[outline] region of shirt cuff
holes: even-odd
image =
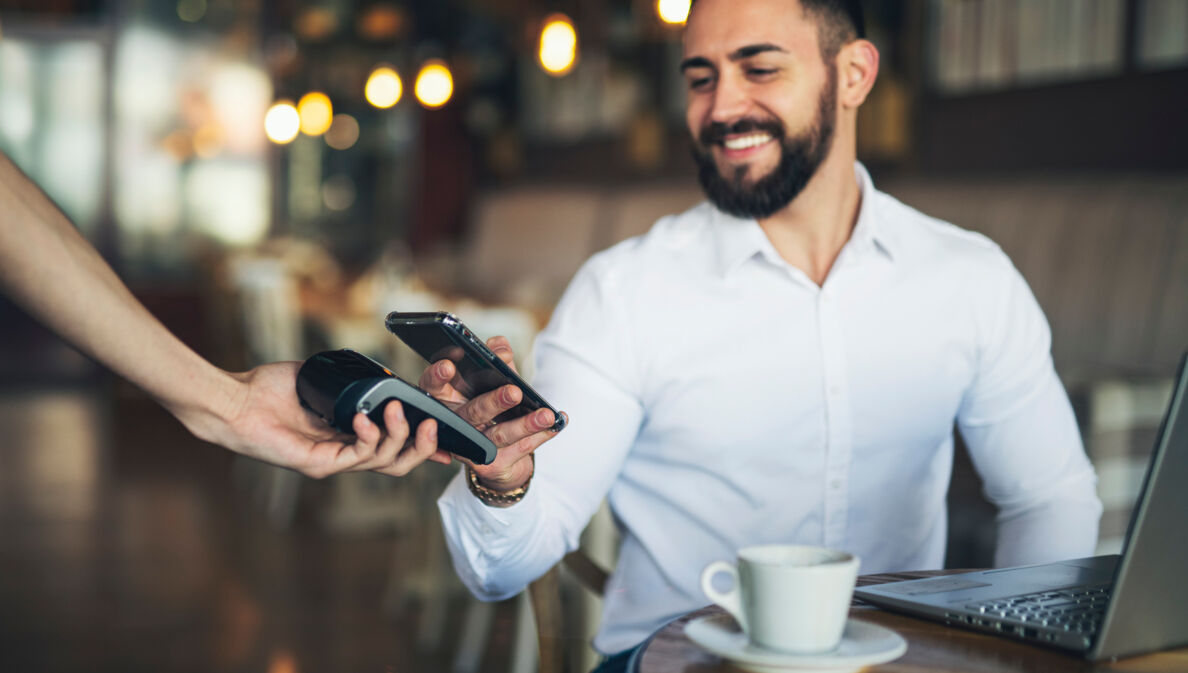
[[[464,468],[451,481],[438,501],[439,508],[448,534],[453,533],[470,539],[478,545],[474,548],[467,549],[467,556],[473,560],[476,552],[484,557],[500,557],[510,549],[516,548],[529,538],[535,529],[541,509],[539,489],[530,484],[524,499],[505,508],[486,505],[469,491]]]

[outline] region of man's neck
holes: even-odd
[[[854,157],[846,152],[831,152],[802,192],[785,208],[768,218],[759,220],[759,224],[781,257],[790,264],[801,270],[818,286],[822,286],[841,250],[850,237],[858,216],[861,199],[861,192],[854,171]]]

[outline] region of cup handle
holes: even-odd
[[[744,632],[749,635],[749,626],[741,606],[739,574],[735,565],[725,561],[715,561],[704,568],[701,577],[701,586],[704,593],[711,601],[724,609],[734,617]],[[733,588],[727,592],[720,592],[712,586],[712,579],[719,573],[725,573],[731,576],[733,580]]]

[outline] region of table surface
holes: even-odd
[[[944,625],[897,614],[856,603],[851,610],[851,616],[893,629],[908,641],[908,650],[901,658],[885,664],[864,669],[864,673],[923,673],[927,672],[980,673],[1054,673],[1096,671],[1119,673],[1188,673],[1188,648],[1119,660],[1093,663],[1053,650],[1010,639]],[[716,606],[710,606],[681,617],[662,628],[646,643],[637,660],[637,673],[735,673],[739,670],[719,657],[700,648],[684,635],[684,624],[699,617],[723,612]],[[929,577],[958,571],[922,571],[859,577],[858,585],[867,585],[899,580]]]

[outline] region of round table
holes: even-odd
[[[851,616],[893,629],[908,641],[908,651],[895,661],[863,670],[873,673],[922,673],[929,672],[976,673],[1055,673],[1093,671],[1120,673],[1188,673],[1188,648],[1168,651],[1115,661],[1089,662],[1070,655],[1017,641],[900,615],[855,602],[851,610]],[[678,618],[657,631],[644,645],[633,660],[633,673],[735,673],[739,670],[720,658],[700,648],[684,635],[684,625],[698,617],[723,612],[716,606],[710,606]],[[922,571],[863,576],[858,579],[859,586],[909,579],[925,578],[959,571]]]

